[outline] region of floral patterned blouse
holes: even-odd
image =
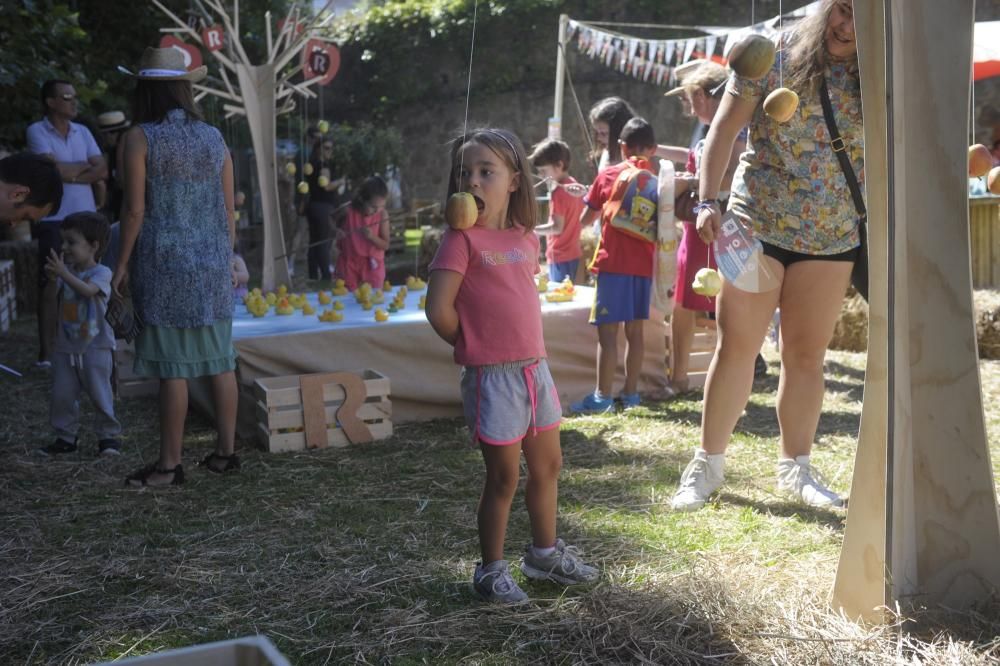
[[[141,123],[147,142],[144,220],[133,256],[130,271],[136,308],[146,323],[175,328],[197,328],[232,318],[234,303],[230,271],[232,252],[223,192],[222,173],[227,148],[219,131],[206,123],[188,119],[182,109],[172,109],[161,123]]]
[[[781,84],[780,54],[768,75],[755,82],[732,74],[727,87],[729,93],[758,104],[751,121],[748,148],[742,156],[733,183],[729,208],[749,222],[760,239],[775,246],[805,254],[828,255],[846,252],[859,245],[858,215],[841,167],[831,147],[831,139],[823,114],[819,91],[804,93],[799,90],[800,104],[794,116],[786,123],[779,123],[764,114],[762,100]],[[827,63],[825,75],[836,122],[863,192],[864,181],[863,132],[860,86],[856,61]]]

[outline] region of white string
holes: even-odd
[[[751,19],[750,24],[751,26],[755,25],[755,1],[757,0],[751,0]]]
[[[470,105],[471,89],[471,80],[475,40],[475,35],[477,19],[478,0],[475,0],[474,7],[474,11],[470,44],[470,51],[467,84],[466,102],[463,135],[463,145],[467,138],[469,109]],[[458,185],[461,186],[461,180],[464,169],[464,150],[460,148],[462,152],[460,159],[460,167],[458,175]]]
[[[783,31],[783,17],[782,0],[779,0],[779,35],[782,35]],[[779,62],[779,87],[783,87],[783,54],[780,55]],[[778,38],[783,40],[783,36]]]

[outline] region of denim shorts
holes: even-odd
[[[545,359],[530,359],[494,365],[462,367],[461,388],[465,420],[475,440],[492,445],[506,445],[518,443],[528,435],[559,427],[562,414],[561,406],[556,388]]]

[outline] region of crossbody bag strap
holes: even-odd
[[[846,145],[838,130],[825,79],[821,79],[820,90],[820,97],[824,116],[831,139],[831,145],[842,169],[855,206],[858,214],[862,218],[866,217],[866,208],[862,192],[855,173],[846,150]]]

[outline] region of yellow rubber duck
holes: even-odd
[[[282,296],[286,296],[288,293],[288,289],[286,285],[283,284],[278,286],[277,294],[279,297]]]
[[[376,304],[380,304],[384,303],[384,292],[381,290],[376,290],[371,296],[370,301]]]
[[[344,305],[340,300],[337,300],[333,301],[333,309],[339,311],[343,310],[345,306]]]
[[[386,322],[389,318],[389,314],[380,308],[375,310],[374,316],[375,322]]]
[[[344,286],[335,286],[330,292],[335,296],[343,296],[348,294],[348,289]]]
[[[275,305],[275,313],[278,315],[289,315],[294,314],[295,310],[288,301],[288,298],[281,298]]]
[[[322,305],[326,305],[330,304],[332,300],[331,296],[321,289],[318,293],[318,302]]]
[[[392,287],[391,288],[391,283],[387,280],[385,280],[383,284],[383,291],[391,291]]]
[[[419,309],[423,310],[425,309],[426,301],[426,295],[422,294],[419,299],[418,306]]]
[[[310,315],[315,314],[316,310],[307,302],[302,306],[302,311],[303,315]]]
[[[268,292],[265,297],[265,301],[270,305],[274,305],[277,301],[277,296],[272,292]]]
[[[539,293],[544,293],[548,291],[549,284],[549,279],[547,275],[543,274],[538,277],[537,289]]]
[[[370,311],[372,308],[372,302],[368,300],[365,300],[360,303],[361,306],[364,311]]]

